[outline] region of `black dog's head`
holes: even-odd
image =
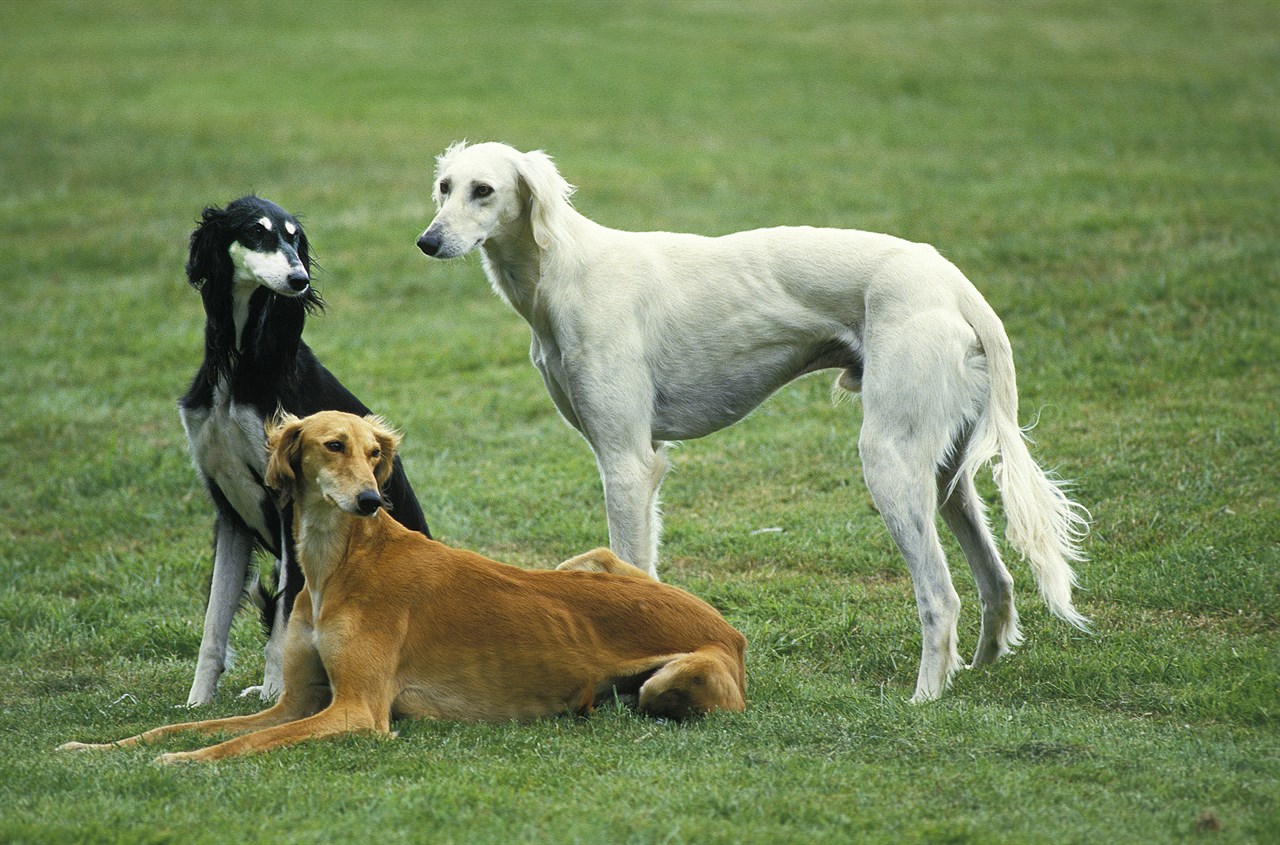
[[[201,220],[191,237],[189,258],[186,268],[189,282],[200,291],[236,284],[255,284],[283,297],[312,297],[310,248],[306,235],[296,218],[270,201],[251,195],[236,200],[223,209],[213,206],[204,209]]]
[[[243,347],[254,349],[255,366],[270,366],[285,372],[296,353],[307,313],[322,310],[323,302],[311,283],[312,263],[308,238],[296,218],[272,202],[252,195],[232,201],[225,209],[207,206],[190,238],[190,252],[186,267],[188,280],[201,294],[207,317],[206,348],[210,379],[229,375],[239,360]],[[236,325],[237,313],[247,315],[253,331],[239,332]]]

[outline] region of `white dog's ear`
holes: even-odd
[[[540,149],[521,154],[517,162],[517,171],[530,195],[530,220],[535,241],[539,247],[545,249],[558,238],[558,229],[563,210],[569,206],[569,199],[575,189],[559,173],[550,157]]]

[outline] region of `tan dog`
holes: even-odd
[[[451,548],[402,527],[384,511],[379,486],[388,479],[399,438],[376,418],[324,411],[303,419],[286,417],[269,433],[266,483],[294,505],[297,551],[306,581],[287,626],[283,692],[277,704],[256,715],[170,725],[106,745],[67,743],[61,749],[111,748],[148,742],[178,731],[252,733],[196,751],[161,755],[160,761],[207,760],[261,751],[315,737],[358,731],[389,732],[392,717],[496,721],[525,720],[561,713],[587,713],[599,696],[637,694],[640,712],[676,719],[745,707],[744,638],[709,605],[682,590],[658,583],[601,548],[560,565],[559,571],[527,571]]]

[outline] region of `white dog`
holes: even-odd
[[[492,286],[532,327],[531,357],[560,413],[591,444],[602,476],[611,547],[618,556],[655,575],[659,535],[658,490],[666,468],[665,443],[700,437],[739,421],[779,387],[803,374],[840,367],[839,388],[863,395],[865,417],[858,446],[869,491],[911,571],[923,632],[922,657],[913,701],[935,700],[961,665],[956,643],[959,603],[937,534],[936,515],[940,511],[964,551],[976,580],[984,612],[974,665],[991,663],[1021,641],[1010,576],[1001,559],[972,479],[978,467],[1000,456],[995,475],[1007,514],[1009,541],[1028,559],[1051,612],[1082,629],[1088,621],[1072,607],[1071,592],[1087,515],[1031,457],[1017,422],[1017,394],[1011,346],[998,316],[966,277],[932,247],[881,234],[836,229],[770,228],[715,237],[659,232],[635,233],[612,230],[583,217],[568,202],[573,190],[542,151],[523,153],[504,144],[458,144],[438,158],[434,196],[439,212],[417,242],[423,253],[445,260],[479,249]]]

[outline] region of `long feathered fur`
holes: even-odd
[[[1041,595],[1052,612],[1079,629],[1089,631],[1089,620],[1074,608],[1070,594],[1077,581],[1071,563],[1087,560],[1080,545],[1088,532],[1089,512],[1068,496],[1069,483],[1042,469],[1030,454],[1025,433],[1016,420],[1018,405],[1015,368],[1011,346],[998,316],[981,297],[971,296],[962,299],[962,312],[976,332],[985,353],[989,374],[988,402],[983,406],[956,473],[956,479],[975,476],[977,469],[998,458],[992,472],[1004,506],[1009,541],[1032,568]]]

